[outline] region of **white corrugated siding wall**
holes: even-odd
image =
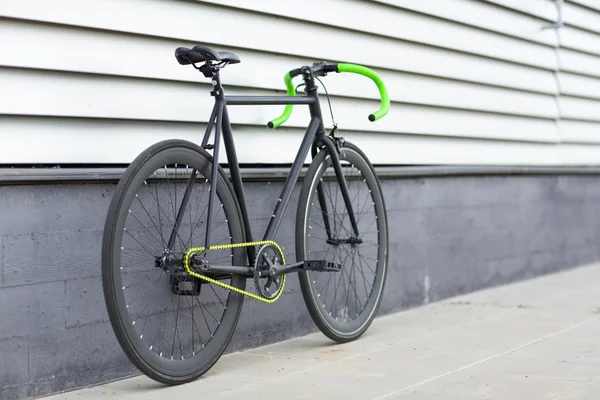
[[[340,0],[226,0],[194,1],[154,0],[0,0],[0,117],[1,163],[128,163],[146,146],[159,140],[176,137],[200,142],[212,105],[207,79],[192,68],[179,66],[173,56],[175,47],[204,43],[216,49],[233,51],[243,62],[226,68],[221,75],[228,94],[284,94],[283,76],[286,71],[318,60],[358,63],[375,69],[387,84],[393,104],[389,115],[371,124],[366,116],[379,107],[377,89],[368,79],[350,74],[330,74],[325,80],[342,134],[362,147],[375,164],[494,164],[551,165],[600,163],[600,0],[567,1],[562,12],[566,25],[558,30],[541,28],[557,20],[556,8],[551,0],[390,0],[368,1]],[[267,130],[266,122],[282,112],[282,106],[231,106],[230,113],[241,163],[292,162],[308,119],[308,109],[297,106],[290,121],[276,131]],[[328,107],[323,96],[323,114],[330,127]]]
[[[560,117],[558,122],[559,134],[563,143],[563,156],[566,163],[598,163],[599,158],[600,132],[600,0],[574,0],[564,3],[563,14],[565,25],[559,29],[560,45],[558,52],[560,67],[557,75],[559,83],[560,93],[559,99]]]

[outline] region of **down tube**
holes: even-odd
[[[290,199],[293,188],[298,179],[302,166],[311,148],[315,136],[320,124],[320,119],[315,117],[311,119],[311,121],[308,127],[289,174],[270,221],[263,240],[273,240],[276,234]]]

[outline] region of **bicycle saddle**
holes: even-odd
[[[182,65],[188,65],[192,63],[196,63],[208,61],[223,61],[232,64],[240,63],[239,57],[230,52],[222,51],[218,52],[208,47],[200,45],[196,45],[191,49],[183,47],[180,47],[175,50],[175,56],[178,62]]]

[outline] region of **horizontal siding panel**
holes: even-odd
[[[541,30],[540,27],[549,23],[544,20],[530,15],[526,15],[507,9],[498,7],[493,4],[481,1],[461,0],[438,0],[416,1],[392,0],[372,0],[378,2],[395,6],[399,8],[406,9],[473,26],[520,38],[534,42],[542,43],[553,46],[558,44],[556,34],[548,30]]]
[[[486,139],[500,139],[522,141],[556,142],[558,138],[555,122],[551,120],[545,120],[454,110],[439,108],[406,105],[402,107],[396,106],[390,111],[389,116],[381,120],[381,127],[376,127],[378,131],[421,134],[426,135],[440,135],[456,137],[474,137]],[[368,129],[363,121],[365,112],[374,108],[371,106],[356,114],[346,114],[342,128],[347,127],[354,129]]]
[[[600,56],[596,56],[582,53],[577,51],[561,48],[559,51],[560,62],[562,71],[566,71],[598,77],[600,77]]]
[[[5,114],[124,119],[159,120],[189,122],[204,122],[208,119],[213,100],[206,92],[207,86],[177,82],[157,81],[63,73],[36,73],[26,70],[5,69],[0,75],[0,85],[10,93],[18,93],[22,95],[0,98],[0,110]],[[332,100],[337,119],[341,124],[354,130],[374,130],[393,133],[412,133],[519,140],[546,141],[557,141],[557,134],[554,121],[432,107],[394,103],[388,116],[374,123],[368,121],[366,116],[379,108],[380,102],[372,100],[357,101],[347,98],[337,97]],[[281,112],[282,106],[241,106],[231,113],[232,123],[262,126]],[[296,111],[287,124],[296,127],[306,127],[309,119],[307,107],[296,107]],[[230,87],[227,93],[232,95],[265,94],[275,94],[271,91]],[[325,100],[321,107],[327,107]],[[57,102],[57,92],[61,96]]]
[[[484,1],[512,9],[524,13],[551,21],[558,21],[558,12],[556,7],[554,1],[550,0],[482,0]]]
[[[565,2],[563,9],[563,17],[565,25],[558,30],[561,46],[559,50],[559,55],[561,70],[557,75],[561,94],[559,98],[559,105],[561,117],[558,122],[559,135],[562,141],[561,150],[565,163],[574,164],[597,164],[600,160],[598,156],[600,140],[600,13],[578,5],[573,2]]]
[[[5,143],[3,163],[113,163],[117,164],[130,163],[143,149],[160,140],[178,138],[200,143],[204,126],[199,124],[131,121],[84,120],[76,119],[8,117],[0,117],[0,139]],[[342,132],[345,138],[360,146],[375,164],[417,165],[453,164],[458,165],[554,165],[561,163],[558,146],[551,144],[494,141],[471,139],[458,140],[450,138],[404,135],[391,135],[378,133]],[[268,163],[286,163],[293,159],[300,144],[302,131],[297,129],[283,128],[277,132],[273,132],[237,125],[234,129],[238,155],[242,163],[265,163],[265,144],[269,143],[270,148],[277,149],[268,153]],[[273,145],[274,138],[283,145]]]
[[[600,34],[590,32],[569,26],[564,26],[560,28],[559,34],[561,46],[572,49],[585,52],[596,56],[600,56]]]
[[[595,10],[600,11],[600,2],[597,0],[567,0],[570,2],[568,3],[573,3],[581,5]]]
[[[558,147],[561,154],[562,163],[566,165],[600,165],[600,145],[578,144],[565,144]]]
[[[559,98],[561,112],[561,116],[564,118],[580,120],[600,121],[600,100],[594,100],[571,97],[564,95]]]
[[[502,88],[490,87],[474,84],[424,76],[396,73],[389,73],[385,71],[380,74],[387,86],[389,91],[395,93],[390,97],[395,101],[400,102],[479,111],[544,118],[558,118],[558,109],[554,96],[521,92]],[[352,96],[379,100],[379,94],[371,81],[359,75],[346,75],[329,75],[325,82],[330,93],[334,93],[342,95],[350,94],[349,88],[353,87]]]
[[[289,54],[313,60],[329,60],[335,62],[351,62],[379,68],[424,74],[546,93],[556,93],[556,86],[552,71],[518,65],[511,63],[403,41],[335,28],[307,24],[300,21],[278,19],[277,17],[243,11],[212,6],[186,2],[154,1],[145,1],[142,13],[138,1],[128,0],[83,3],[75,0],[61,0],[50,3],[40,3],[34,8],[31,1],[3,3],[0,7],[0,14],[23,18],[155,36],[178,38],[182,43],[201,42],[218,47],[225,46],[266,51],[278,54]],[[201,32],[219,32],[218,35],[199,36],[198,21],[202,21]],[[223,30],[222,26],[237,26],[236,30]],[[304,40],[294,40],[290,45],[290,38],[301,38]],[[218,43],[212,44],[207,41],[218,39]]]
[[[102,163],[123,164],[130,163],[143,150],[160,140],[175,139],[186,140],[200,144],[206,127],[202,124],[156,121],[133,121],[47,118],[30,118],[0,116],[0,138],[8,139],[4,148],[3,163]],[[301,140],[300,130],[280,129],[277,133],[245,126],[236,126],[234,130],[240,163],[257,162],[287,163],[293,160]],[[278,142],[286,145],[265,156],[264,148],[276,136]],[[226,162],[226,153],[222,151],[222,162]]]
[[[561,89],[561,93],[566,95],[587,97],[600,100],[600,78],[595,78],[564,72],[560,72],[558,75],[559,84]]]
[[[294,18],[328,24],[345,30],[350,29],[460,51],[555,70],[557,65],[553,47],[516,39],[425,15],[410,12],[397,8],[387,7],[379,3],[339,0],[320,1],[318,13],[311,7],[298,7],[296,3],[288,1],[257,1],[249,2],[245,0],[204,0],[203,3],[211,3],[278,15],[289,18]]]
[[[563,143],[569,143],[567,142],[575,143],[596,143],[600,144],[600,122],[577,121],[571,120],[560,120],[558,123],[559,133]]]
[[[0,42],[0,65],[19,67],[74,71],[145,78],[199,82],[209,82],[191,67],[179,66],[172,54],[180,42],[163,39],[48,25],[38,27],[34,24],[14,21],[0,25],[0,37],[11,32],[18,40]],[[547,118],[558,118],[558,111],[553,96],[545,95],[407,73],[385,70],[379,72],[387,86],[392,101]],[[223,73],[223,81],[226,87],[230,85],[250,88],[280,90],[284,88],[282,76],[284,72],[307,63],[306,59],[287,56],[276,56],[271,54],[232,48],[225,48],[241,56],[242,64],[228,67]],[[330,74],[324,81],[330,94],[358,98],[379,99],[379,94],[371,80],[352,74]],[[30,57],[19,49],[37,47],[35,66]],[[144,59],[145,68],[140,68],[137,60],[142,55]],[[82,49],[73,53],[72,48]]]
[[[392,138],[388,136],[378,135],[376,136],[363,136],[354,140],[371,158],[383,149],[385,153],[378,157],[382,159],[382,163],[413,165],[555,165],[563,163],[556,145],[509,142],[498,142],[479,140],[457,140],[449,138],[433,138],[418,136],[405,136],[399,135]],[[600,155],[596,158],[600,161]]]
[[[565,2],[562,10],[564,23],[595,32],[600,34],[600,12],[592,10],[588,8],[581,7],[573,3]],[[598,2],[599,6],[600,2]]]

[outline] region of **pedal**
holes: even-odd
[[[197,278],[191,276],[184,272],[173,272],[170,277],[170,284],[171,292],[176,295],[185,296],[199,296],[201,289],[201,281]]]
[[[342,266],[341,264],[327,261],[325,260],[304,260],[304,270],[323,271],[327,271],[336,272],[341,270]]]

